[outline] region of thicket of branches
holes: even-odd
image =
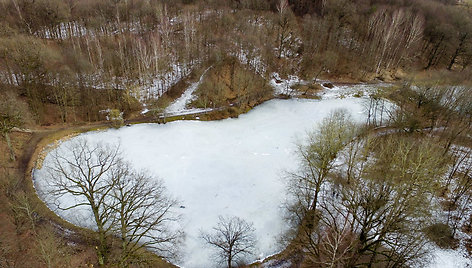
[[[48,175],[48,185],[43,187],[41,191],[49,196],[48,203],[58,211],[70,211],[78,216],[75,223],[93,229],[96,234],[96,250],[98,262],[101,266],[108,264],[117,264],[121,267],[127,267],[131,264],[145,262],[146,250],[151,250],[160,256],[168,258],[174,258],[178,252],[178,246],[181,241],[182,235],[181,231],[173,225],[180,218],[174,210],[178,201],[169,197],[162,182],[147,173],[136,171],[127,163],[123,161],[118,146],[110,146],[90,143],[85,140],[77,140],[66,145],[62,150],[53,152],[51,161],[46,164]],[[112,257],[112,242],[116,236],[120,243],[120,251],[119,256]],[[77,208],[84,208],[84,214],[77,214]]]
[[[470,87],[447,85],[451,82],[429,77],[427,81],[418,80],[412,81],[386,93],[377,92],[365,103],[369,115],[365,125],[355,126],[344,110],[334,112],[319,125],[317,131],[309,134],[305,142],[299,146],[300,170],[288,175],[288,191],[291,197],[288,208],[289,218],[296,226],[292,244],[301,248],[305,255],[305,262],[317,267],[339,267],[350,266],[389,267],[421,265],[428,260],[428,243],[432,241],[442,248],[453,248],[468,242],[459,240],[458,232],[469,232],[472,222],[470,216],[470,201],[472,197],[471,156],[471,142],[469,134],[472,130],[472,113],[470,97]],[[387,94],[395,105],[387,105],[384,98]]]

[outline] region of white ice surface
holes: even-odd
[[[146,169],[162,178],[170,193],[179,199],[185,208],[179,209],[183,216],[182,226],[187,235],[183,251],[185,255],[177,264],[186,267],[215,267],[211,258],[211,249],[207,248],[199,237],[201,231],[210,231],[217,221],[218,215],[237,216],[254,223],[258,240],[258,249],[254,259],[260,259],[275,253],[281,249],[277,242],[277,237],[288,228],[281,215],[285,195],[284,190],[283,171],[296,169],[297,159],[295,153],[295,142],[304,137],[306,131],[313,129],[318,122],[336,108],[344,108],[351,112],[355,120],[362,120],[365,116],[361,98],[348,98],[341,99],[305,100],[270,100],[238,118],[207,122],[199,121],[176,121],[165,124],[143,124],[104,131],[86,133],[79,136],[94,142],[120,143],[126,159],[139,169]],[[461,267],[460,258],[447,252],[435,251],[435,263],[430,267]],[[86,215],[85,211],[56,212],[62,217],[80,226],[88,226],[91,220],[85,221],[76,216],[81,214]],[[40,194],[45,185],[45,168],[34,172],[35,185]],[[47,165],[50,160],[47,156],[43,166]],[[74,202],[70,197],[66,202]],[[453,266],[440,266],[447,263]],[[44,201],[47,196],[41,196]]]
[[[196,121],[176,121],[164,125],[144,124],[97,132],[86,133],[80,136],[94,142],[120,143],[126,159],[139,169],[147,169],[164,179],[169,192],[181,200],[183,207],[183,223],[186,234],[185,257],[179,264],[185,267],[211,267],[210,251],[199,238],[201,230],[209,231],[216,224],[218,215],[234,215],[254,223],[258,240],[257,258],[268,256],[280,250],[276,240],[286,227],[282,219],[280,207],[284,200],[284,185],[281,175],[284,170],[294,169],[298,164],[294,153],[296,136],[303,137],[305,131],[311,129],[334,108],[345,108],[353,113],[354,118],[359,119],[363,118],[361,99],[321,100],[276,100],[268,101],[236,119],[206,122]],[[39,191],[45,186],[45,168],[35,171],[35,184]],[[76,224],[84,225],[84,221],[78,220],[75,216],[81,212],[66,213],[57,210],[58,214]],[[43,167],[51,160],[46,157]]]

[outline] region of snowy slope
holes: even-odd
[[[187,114],[203,112],[211,110],[212,109],[202,109],[192,108],[188,109],[187,106],[191,101],[195,99],[194,92],[198,87],[201,83],[204,77],[207,72],[211,67],[208,67],[197,82],[191,84],[183,94],[166,108],[165,112],[174,115]]]

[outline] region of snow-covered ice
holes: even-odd
[[[353,113],[354,118],[360,120],[364,117],[361,99],[343,99],[322,101],[293,99],[268,101],[236,119],[206,122],[196,121],[175,121],[164,125],[144,124],[118,129],[86,133],[79,136],[94,142],[119,142],[126,158],[138,169],[146,169],[163,178],[170,193],[180,199],[185,208],[181,209],[186,240],[184,252],[187,254],[179,265],[186,267],[211,267],[213,262],[210,257],[211,249],[206,248],[200,237],[200,231],[210,231],[217,221],[219,215],[237,216],[254,223],[258,240],[258,248],[255,258],[265,257],[275,253],[281,249],[277,242],[277,238],[287,227],[281,215],[281,206],[284,200],[284,183],[281,175],[284,170],[292,170],[298,165],[294,154],[296,137],[302,138],[306,130],[310,130],[333,109],[345,108]],[[35,171],[35,186],[41,191],[45,183],[45,168]],[[85,224],[75,218],[76,212],[55,211],[61,216],[79,225]],[[46,157],[43,167],[51,160]]]
[[[78,136],[94,142],[120,143],[126,159],[137,169],[146,169],[163,179],[169,192],[180,200],[185,208],[179,209],[183,217],[181,224],[186,234],[186,239],[183,251],[185,255],[177,264],[183,267],[197,268],[204,267],[215,267],[211,256],[212,249],[208,248],[200,238],[201,231],[210,231],[217,221],[219,215],[228,216],[237,216],[254,223],[258,240],[257,251],[253,260],[264,258],[280,251],[282,246],[278,244],[277,239],[288,227],[282,216],[282,207],[285,197],[283,173],[297,168],[296,148],[295,143],[304,137],[306,132],[313,129],[322,119],[335,109],[344,108],[351,112],[355,120],[364,120],[363,99],[347,97],[342,99],[304,100],[299,99],[283,100],[271,100],[236,118],[232,118],[218,121],[176,121],[165,124],[142,124],[124,128],[85,133]],[[437,256],[430,267],[461,267],[460,265],[469,263],[453,252],[434,251],[433,255]],[[87,214],[82,211],[55,211],[62,217],[78,225],[87,226],[87,222],[75,216]],[[42,199],[47,200],[46,196],[41,196],[41,191],[45,186],[45,168],[34,171],[35,185]],[[46,167],[51,158],[47,156],[42,165]],[[440,266],[447,262],[451,266]]]

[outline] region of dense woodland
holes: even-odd
[[[472,196],[472,140],[472,95],[469,88],[472,71],[472,7],[468,1],[436,0],[75,0],[0,0],[0,129],[4,138],[0,144],[3,155],[0,164],[0,267],[85,267],[102,263],[97,259],[106,253],[109,265],[167,267],[172,266],[139,247],[139,258],[120,259],[124,251],[114,236],[107,237],[107,244],[99,249],[96,234],[70,226],[51,214],[37,197],[27,180],[29,159],[49,128],[81,125],[104,120],[104,110],[123,112],[125,119],[137,117],[144,106],[159,112],[182,91],[188,81],[193,81],[206,74],[191,105],[201,108],[230,107],[242,112],[274,96],[268,80],[295,75],[307,81],[321,79],[344,82],[388,81],[397,83],[390,89],[381,89],[371,96],[366,106],[369,116],[364,126],[351,125],[348,115],[338,111],[322,122],[319,132],[312,133],[299,148],[301,164],[299,173],[289,174],[289,191],[295,201],[287,205],[287,221],[293,224],[293,232],[287,235],[287,249],[277,257],[305,267],[401,267],[419,264],[427,258],[425,245],[429,240],[444,248],[454,248],[459,243],[457,232],[472,233],[472,219],[464,219],[469,213]],[[447,222],[436,222],[433,213],[439,206]],[[13,130],[24,127],[39,130],[34,133]],[[394,111],[386,108],[387,100],[396,104]],[[465,241],[468,250],[472,249],[472,241]],[[334,165],[334,161],[342,161],[343,168]],[[386,114],[380,122],[377,114]],[[208,236],[208,243],[216,241]]]
[[[468,6],[456,5],[455,1],[351,1],[347,0],[325,1],[269,1],[265,0],[215,1],[161,1],[137,0],[123,1],[1,0],[0,5],[0,80],[5,90],[13,89],[16,94],[26,98],[38,123],[93,121],[100,119],[99,109],[116,108],[128,114],[140,108],[139,101],[146,102],[162,95],[181,79],[187,77],[197,69],[235,57],[251,71],[260,75],[267,80],[274,71],[285,77],[289,74],[311,79],[318,76],[337,77],[368,81],[377,78],[391,80],[413,71],[437,69],[468,73],[472,57],[472,24]],[[51,119],[47,115],[52,108],[60,117]]]

